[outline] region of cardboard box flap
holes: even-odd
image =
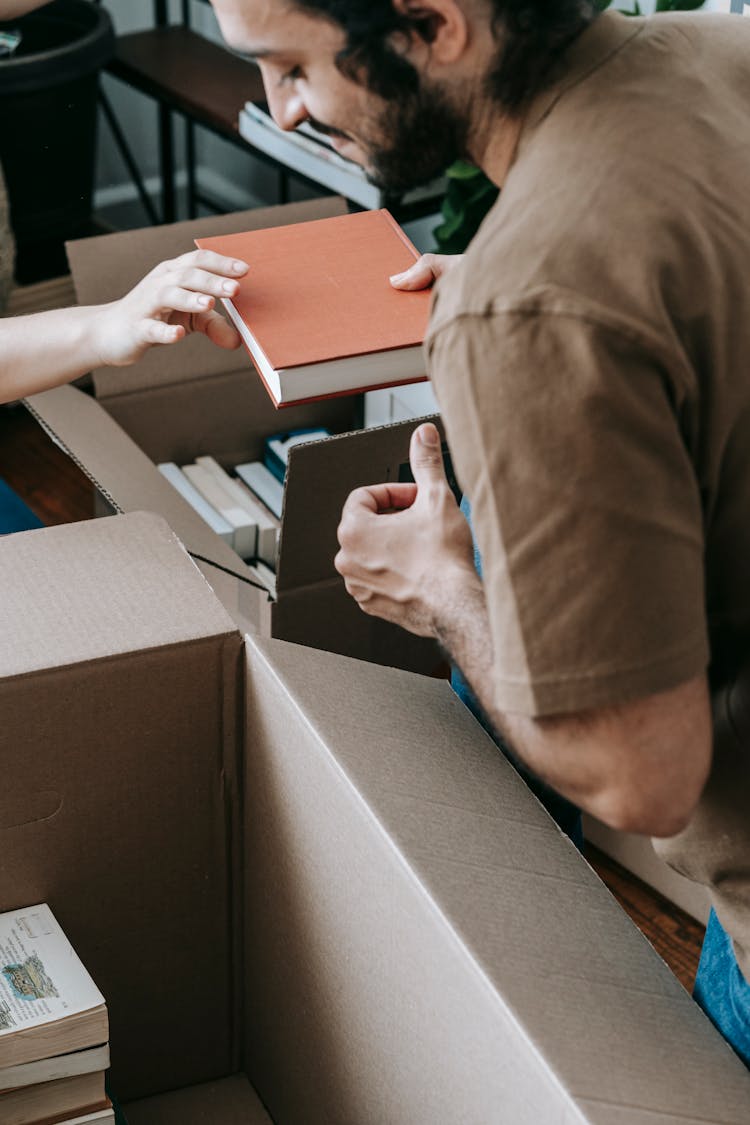
[[[282,533],[277,571],[277,589],[280,593],[314,584],[340,580],[333,563],[338,547],[336,532],[344,502],[352,490],[361,486],[409,479],[409,443],[412,432],[422,419],[411,419],[407,421],[355,432],[292,447],[289,452],[285,491]],[[430,419],[440,426],[440,419],[433,415]]]
[[[57,527],[4,537],[0,543],[0,579],[5,594],[0,605],[0,675],[8,677],[134,651],[171,645],[201,637],[217,637],[237,630],[167,524],[154,515],[142,513]]]
[[[257,800],[257,817],[247,844],[248,894],[276,897],[257,928],[248,917],[249,1067],[261,1052],[255,1083],[274,1116],[288,1124],[306,1119],[294,1089],[282,1084],[274,1052],[293,1051],[300,1088],[316,1088],[307,1120],[425,1123],[456,1118],[444,1106],[461,1106],[465,1123],[564,1121],[641,1125],[645,1121],[739,1123],[750,1105],[750,1075],[445,683],[272,641],[248,641],[250,680],[248,780]]]
[[[328,197],[292,205],[256,209],[225,215],[199,219],[69,242],[67,251],[79,304],[99,304],[120,298],[159,263],[194,250],[193,238],[294,223],[346,213],[346,203],[338,197]],[[251,362],[244,352],[225,351],[214,346],[201,336],[194,336],[175,347],[151,348],[136,366],[125,368],[102,368],[93,373],[97,397],[124,395],[156,386],[183,382],[245,368]]]
[[[191,553],[202,559],[208,559],[231,572],[242,581],[252,579],[252,574],[230,547],[214,534],[192,508],[161,475],[151,461],[95,400],[77,389],[67,386],[47,391],[25,400],[29,409],[51,435],[83,470],[115,510],[122,512],[151,508],[165,518]]]
[[[236,875],[231,866],[237,840],[238,690],[242,638],[166,523],[152,514],[131,514],[11,536],[0,544],[3,590],[0,760],[4,775],[0,793],[0,910],[47,901],[105,998],[109,1013],[113,1087],[121,1097],[136,1097],[229,1073],[236,1068],[239,979],[238,936],[230,910]],[[196,1012],[212,1034],[196,1036]]]
[[[427,675],[441,674],[445,667],[445,661],[434,641],[406,633],[394,625],[364,613],[348,593],[340,576],[336,574],[329,582],[318,583],[314,586],[285,592],[282,598],[271,606],[272,631],[265,634],[298,644],[326,650],[389,666],[395,665]]]

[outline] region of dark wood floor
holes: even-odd
[[[686,989],[692,991],[704,934],[704,927],[693,918],[591,845],[586,845],[586,858],[629,916],[648,939]]]
[[[23,406],[0,408],[0,475],[47,525],[72,522],[93,517],[95,489],[79,468],[52,441]],[[587,859],[623,907],[686,988],[691,991],[697,966],[704,929],[692,918],[590,845],[587,849]]]
[[[19,405],[10,407],[0,407],[0,476],[26,503],[45,525],[49,526],[94,518],[94,486],[77,466],[49,437],[25,408]]]

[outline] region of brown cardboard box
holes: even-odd
[[[541,1125],[747,1122],[750,1076],[444,682],[268,639],[241,636],[165,523],[152,515],[136,514],[14,536],[0,543],[3,730],[0,740],[0,910],[47,899],[110,1003],[114,1089],[131,1101],[132,1125],[236,1125],[266,1121],[257,1098],[277,1125]]]
[[[342,436],[357,427],[362,402],[350,396],[276,411],[244,351],[228,352],[215,348],[202,337],[192,337],[176,348],[152,349],[136,367],[94,371],[95,400],[68,386],[29,399],[33,412],[90,475],[115,511],[151,510],[165,516],[198,563],[239,628],[419,671],[432,671],[441,660],[432,642],[408,636],[393,626],[362,614],[346,592],[332,562],[337,549],[336,530],[345,498],[354,487],[397,477],[406,461],[413,421],[293,449],[290,461],[274,600],[256,586],[260,576],[215,535],[159,474],[154,463],[171,460],[183,464],[209,453],[226,466],[262,458],[264,436],[302,426],[321,425]],[[159,261],[192,250],[194,236],[301,221],[342,212],[343,200],[328,199],[104,236],[69,244],[68,251],[80,304],[116,299]]]
[[[126,521],[109,519],[7,537],[0,541],[0,657],[2,713],[0,816],[0,898],[3,910],[47,900],[114,1011],[111,1044],[129,1089],[182,1085],[230,1070],[237,1051],[233,1045],[235,952],[228,924],[231,897],[229,840],[223,824],[236,787],[239,637],[233,624],[164,524],[153,516],[137,515]],[[198,1043],[192,1019],[196,1011],[212,1032]],[[203,947],[209,958],[204,972],[196,972],[196,951]]]
[[[339,512],[348,493],[359,485],[399,477],[415,419],[371,431],[344,434],[334,440],[291,451],[275,599],[250,584],[261,577],[213,534],[155,470],[154,460],[189,461],[201,453],[217,453],[226,465],[261,456],[263,435],[280,428],[321,423],[338,433],[357,423],[358,405],[350,398],[275,412],[243,353],[225,353],[196,337],[177,349],[153,349],[136,368],[99,370],[94,376],[97,402],[67,387],[33,399],[32,410],[87,469],[115,511],[151,510],[164,515],[191,552],[235,622],[245,630],[420,671],[433,671],[437,658],[432,645],[363,615],[346,593],[333,567]],[[326,199],[288,207],[254,211],[75,242],[68,249],[82,304],[118,297],[158,260],[190,250],[195,234],[237,230],[341,213],[342,200]],[[704,890],[677,875],[656,857],[648,840],[617,833],[587,817],[586,838],[704,923],[709,905]]]

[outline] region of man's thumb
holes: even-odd
[[[424,254],[405,272],[391,276],[390,283],[394,288],[406,291],[418,291],[431,287],[438,275],[433,268],[434,255]]]
[[[446,481],[442,455],[442,448],[440,434],[433,423],[424,423],[413,432],[410,445],[410,463],[414,479],[418,486],[432,484]]]

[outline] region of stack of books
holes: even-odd
[[[260,562],[273,571],[276,564],[280,523],[280,515],[273,511],[239,479],[231,475],[211,456],[200,456],[194,464],[181,466],[173,462],[160,463],[157,467],[162,474],[211,528],[217,534],[231,546],[243,560],[255,563]]]
[[[108,1017],[105,1002],[46,903],[0,914],[0,1122],[4,1125],[115,1125],[115,1111],[105,1091],[105,1072],[109,1066]]]
[[[265,440],[263,461],[246,462],[233,466],[231,473],[224,469],[214,457],[207,455],[197,457],[194,463],[180,466],[173,462],[163,462],[157,466],[160,472],[215,532],[227,542],[243,560],[254,563],[270,591],[274,592],[276,560],[283,507],[285,479],[289,450],[296,445],[329,437],[329,431],[322,428],[306,428],[270,436]]]

